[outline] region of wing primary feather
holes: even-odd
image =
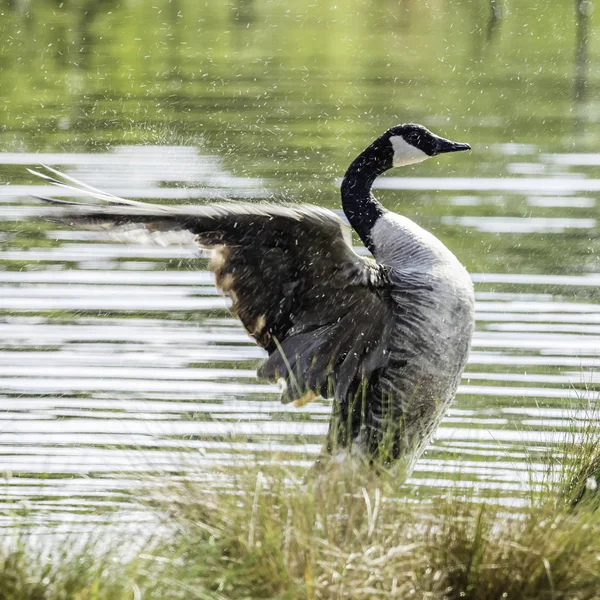
[[[51,204],[62,206],[81,206],[81,203],[72,201],[61,200],[53,198],[37,195],[31,195],[31,197],[44,202]]]
[[[129,202],[124,199],[118,202],[110,195],[92,191],[87,189],[67,184],[53,177],[51,177],[43,173],[31,169],[27,169],[30,173],[47,181],[53,185],[91,197],[95,198],[95,199],[107,202],[123,204],[129,204]]]
[[[108,198],[112,198],[121,202],[128,202],[127,200],[116,196],[108,192],[103,191],[96,188],[77,179],[50,166],[42,163],[41,166],[46,169],[52,173],[78,187],[84,189],[94,192]]]
[[[41,164],[41,166],[57,176],[69,182],[78,189],[87,190],[94,193],[110,202],[111,200],[127,204],[134,202],[117,196],[109,192],[102,191],[71,176],[45,164]],[[62,185],[66,185],[63,182]]]
[[[42,163],[40,166],[70,183],[66,183],[56,178],[32,169],[27,169],[28,172],[49,182],[54,185],[92,197],[98,200],[107,202],[113,204],[142,207],[147,207],[146,203],[139,202],[123,198],[107,192],[102,191],[56,169]]]

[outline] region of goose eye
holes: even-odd
[[[415,131],[409,131],[404,137],[407,142],[416,147],[418,147],[421,141],[421,137],[419,133]]]

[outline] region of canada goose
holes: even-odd
[[[66,207],[58,219],[62,222],[129,233],[144,230],[147,235],[159,236],[166,232],[192,235],[200,246],[213,249],[212,267],[218,287],[231,299],[232,310],[268,356],[258,369],[258,377],[282,383],[281,401],[302,405],[319,396],[335,399],[326,445],[327,451],[350,446],[360,449],[371,459],[382,456],[386,461],[402,457],[409,469],[426,445],[455,394],[468,355],[473,328],[473,287],[467,271],[441,241],[407,218],[386,210],[370,192],[375,178],[392,167],[416,163],[439,154],[471,149],[469,145],[447,140],[414,123],[392,127],[372,143],[350,165],[341,184],[342,207],[350,223],[374,258],[363,258],[355,253],[343,222],[330,211],[316,206],[232,203],[197,206],[165,206],[127,200],[101,192],[47,166],[51,175],[30,171],[55,184],[84,193],[97,200],[92,204],[44,199]]]

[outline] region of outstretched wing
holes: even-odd
[[[200,206],[170,206],[142,203],[116,197],[85,185],[50,168],[51,175],[34,173],[57,185],[86,194],[95,200],[92,204],[41,199],[64,206],[59,221],[90,228],[109,229],[121,237],[124,233],[134,237],[141,232],[151,239],[162,241],[175,233],[193,235],[198,245],[214,249],[211,265],[218,287],[231,298],[233,311],[256,341],[269,352],[269,358],[259,367],[258,375],[273,381],[283,379],[284,387],[281,401],[302,404],[319,395],[336,397],[343,402],[359,388],[361,381],[372,378],[386,363],[392,319],[390,302],[384,292],[385,273],[379,265],[354,253],[342,222],[330,211],[315,206],[229,203]]]

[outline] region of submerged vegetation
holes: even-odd
[[[394,473],[387,470],[377,475],[357,462],[335,463],[300,480],[297,472],[275,464],[228,474],[224,487],[208,489],[202,477],[186,476],[185,481],[164,486],[146,503],[157,517],[157,534],[125,544],[96,539],[74,545],[62,542],[42,549],[24,534],[0,555],[0,600],[109,599],[239,599],[245,598],[318,599],[428,598],[433,600],[517,598],[521,599],[600,599],[600,496],[598,492],[600,436],[596,424],[583,433],[573,434],[573,441],[557,448],[541,478],[532,476],[526,496],[510,499],[500,493],[478,494],[474,485],[467,493],[451,484],[435,497],[419,496]]]

